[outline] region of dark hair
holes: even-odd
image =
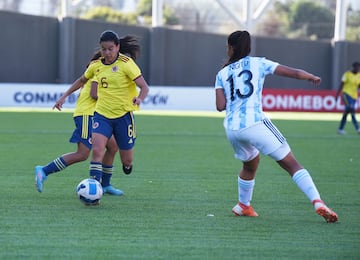
[[[353,68],[359,68],[360,66],[360,62],[354,62],[352,65]]]
[[[86,67],[88,67],[92,61],[99,59],[102,55],[101,54],[100,50],[96,51],[93,55],[93,56],[90,61],[87,65]]]
[[[119,45],[119,38],[118,34],[111,30],[107,30],[103,32],[102,32],[100,36],[100,40],[99,43],[109,41],[111,41],[115,43],[115,45]]]
[[[229,59],[224,66],[226,66],[243,58],[249,55],[251,51],[251,39],[250,35],[248,31],[235,31],[228,36],[228,45],[232,47],[233,51],[233,53],[231,57],[229,57]]]
[[[120,51],[121,53],[131,57],[134,60],[138,59],[137,58],[140,54],[140,46],[137,36],[127,35],[119,39],[120,47]]]
[[[92,59],[91,57],[91,61],[97,60],[98,59],[102,56],[100,51],[98,51],[94,53]]]
[[[113,31],[109,30],[105,30],[101,35],[100,38],[100,42],[111,41],[115,43],[115,45],[119,45],[120,43],[120,47],[119,52],[128,56],[135,60],[136,60],[140,53],[140,45],[136,36],[128,35],[125,36],[121,38],[119,38],[118,34]]]

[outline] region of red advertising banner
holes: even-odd
[[[344,104],[340,95],[337,101],[335,98],[336,91],[332,90],[302,90],[298,89],[294,90],[286,89],[263,89],[263,98],[262,102],[264,111],[284,111],[307,112],[343,112],[344,108]],[[359,111],[360,103],[360,97],[357,101],[357,108]]]

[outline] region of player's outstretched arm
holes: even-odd
[[[57,108],[60,112],[62,108],[63,103],[64,104],[67,97],[74,92],[84,86],[84,85],[87,81],[87,79],[83,76],[82,76],[76,80],[70,87],[56,102],[53,107],[53,109]]]
[[[288,77],[303,80],[307,80],[313,84],[315,85],[319,85],[321,82],[321,78],[310,73],[304,70],[290,67],[283,65],[278,65],[276,69],[275,70],[274,74],[286,77]]]

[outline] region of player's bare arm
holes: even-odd
[[[98,93],[97,95],[98,89],[98,82],[94,81],[92,81],[91,84],[90,96],[94,99],[97,100],[98,98]]]
[[[57,108],[60,112],[62,108],[63,103],[64,104],[67,97],[74,92],[84,86],[84,85],[87,81],[87,79],[83,76],[82,76],[76,80],[71,86],[56,102],[53,107],[53,109]]]
[[[311,83],[315,85],[319,85],[321,82],[321,78],[312,74],[307,72],[307,71],[300,69],[298,69],[283,65],[278,65],[275,70],[274,74],[286,77],[288,77],[303,80],[307,80],[311,82]]]
[[[216,107],[219,112],[223,111],[224,109],[225,111],[226,105],[226,100],[225,96],[224,91],[223,89],[216,89]]]
[[[145,99],[148,94],[149,90],[149,88],[143,76],[137,77],[134,81],[139,88],[140,88],[140,92],[138,96],[133,98],[133,103],[136,105],[140,105],[141,102]]]

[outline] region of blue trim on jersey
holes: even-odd
[[[279,141],[282,145],[286,140],[284,137],[279,131],[273,124],[269,119],[264,119],[263,122],[266,127],[270,130]]]

